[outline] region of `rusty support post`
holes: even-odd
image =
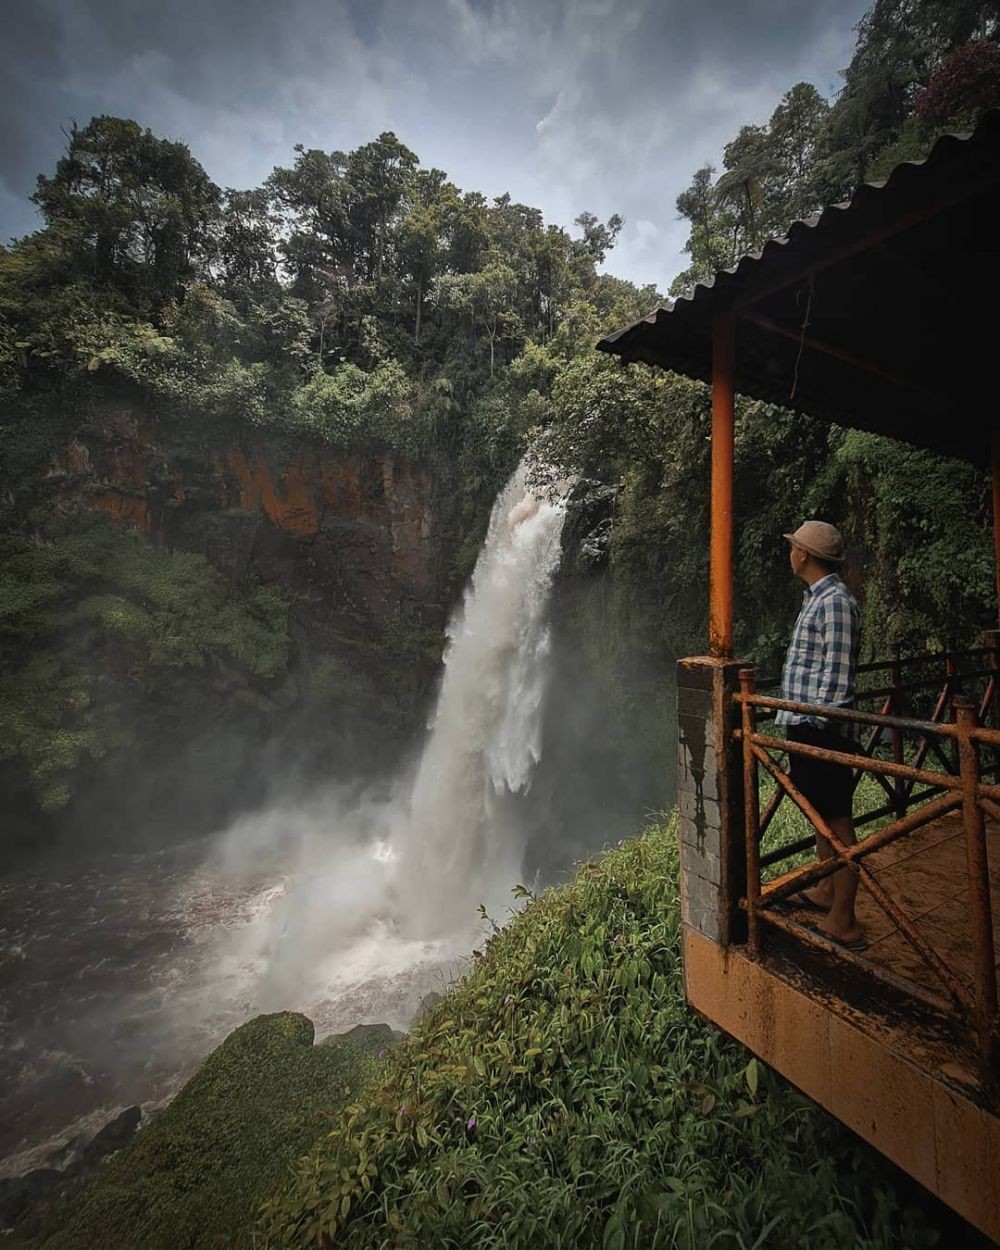
[[[759,955],[761,947],[760,910],[760,895],[761,889],[759,851],[759,790],[757,761],[753,749],[753,738],[755,731],[755,709],[752,703],[745,701],[741,704],[744,807],[744,834],[746,865],[746,888],[749,950],[753,956]],[[747,667],[739,670],[740,691],[744,695],[755,694],[754,669]]]
[[[735,324],[732,312],[716,315],[713,328],[710,571],[709,647],[711,655],[727,659],[733,654],[733,540],[734,414],[735,392]]]
[[[996,586],[997,594],[997,600],[998,624],[1000,624],[1000,430],[994,430],[991,435],[992,504]]]
[[[900,643],[893,643],[892,658],[890,665],[890,675],[892,690],[890,697],[891,703],[891,714],[902,716],[904,709],[903,688],[901,674]],[[906,813],[907,788],[906,782],[898,777],[893,780],[893,790],[892,803],[895,816],[900,819]],[[892,757],[895,763],[904,764],[904,747],[902,731],[897,725],[891,728],[892,742]]]
[[[975,704],[967,698],[955,698],[953,707],[959,732],[958,744],[963,792],[963,817],[969,890],[969,911],[972,934],[977,1039],[984,1081],[988,1084],[997,1076],[992,1070],[996,1051],[997,989],[990,897],[990,886],[984,815],[977,799],[979,771],[976,745],[970,735],[976,724]]]

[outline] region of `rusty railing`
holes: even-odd
[[[758,955],[768,926],[860,968],[869,976],[958,1022],[975,1041],[984,1083],[995,1083],[1000,1045],[997,1010],[998,998],[987,851],[986,816],[1000,821],[1000,786],[987,780],[983,756],[992,767],[1000,757],[1000,730],[981,724],[996,718],[998,695],[996,635],[990,635],[990,646],[960,656],[987,662],[975,675],[986,682],[982,699],[953,693],[960,680],[967,689],[972,675],[958,673],[959,652],[944,655],[945,673],[930,717],[902,716],[895,709],[912,706],[914,686],[905,687],[900,676],[906,662],[899,658],[862,668],[866,674],[888,669],[890,682],[863,693],[878,702],[879,710],[823,708],[776,698],[756,691],[753,668],[740,670],[741,727],[735,732],[742,746],[747,892],[741,904],[746,908],[750,951]],[[928,939],[865,861],[874,853],[955,810],[962,813],[968,892],[973,974],[971,988]],[[873,899],[941,984],[943,994],[861,955],[800,924],[777,907],[784,899],[842,869],[857,873]],[[794,754],[846,765],[855,770],[855,786],[864,775],[875,778],[887,798],[884,804],[855,818],[855,826],[892,818],[861,842],[844,844],[774,758],[779,753]],[[857,755],[777,738],[759,729],[758,718],[782,710],[823,716],[829,723],[869,731]],[[789,798],[812,826],[813,835],[762,855],[760,842],[782,798]],[[788,869],[772,880],[763,880],[763,870],[816,845],[815,833],[825,840],[831,855]],[[772,778],[776,790],[764,812],[760,810],[760,768]],[[887,743],[891,758],[881,758],[874,752]],[[930,756],[938,767],[925,766]]]

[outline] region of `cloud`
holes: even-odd
[[[722,146],[747,121],[764,121],[786,88],[805,77],[828,93],[849,57],[862,0],[716,0],[371,0],[179,0],[155,7],[144,0],[14,0],[0,57],[0,103],[9,121],[0,138],[0,236],[32,229],[36,219],[28,198],[37,172],[51,170],[63,145],[62,126],[104,112],[134,117],[158,133],[185,140],[220,185],[256,186],[276,163],[288,163],[295,143],[347,150],[387,129],[463,186],[537,205],[549,219],[568,226],[584,208],[604,218],[617,210],[627,222],[608,267],[638,282],[655,281],[663,290],[682,263],[683,230],[675,220],[674,201],[700,163],[720,158]]]

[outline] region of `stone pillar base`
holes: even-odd
[[[746,924],[737,902],[745,893],[742,766],[739,744],[732,741],[732,730],[738,726],[738,708],[731,697],[738,688],[739,661],[702,657],[679,660],[677,670],[678,754],[677,790],[679,818],[682,922],[723,947],[746,939]]]

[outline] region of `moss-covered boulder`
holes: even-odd
[[[126,1147],[103,1164],[95,1181],[63,1207],[31,1245],[39,1250],[194,1250],[251,1247],[254,1218],[263,1198],[287,1174],[293,1161],[329,1128],[331,1115],[349,1099],[373,1068],[373,1057],[394,1043],[395,1035],[385,1026],[369,1026],[314,1046],[314,1027],[306,1017],[290,1012],[257,1017],[236,1030],[212,1054],[174,1100]]]

